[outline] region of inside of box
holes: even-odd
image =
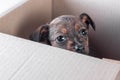
[[[89,37],[90,47],[93,54],[94,55],[101,58],[108,58],[120,60],[120,37],[119,38],[120,32],[120,23],[119,25],[120,17],[120,13],[119,9],[120,5],[119,6],[119,1],[109,0],[101,0],[99,1],[93,0],[54,0],[29,0],[29,1],[11,12],[5,16],[0,19],[0,32],[4,32],[5,33],[10,34],[27,39],[30,34],[38,27],[41,25],[49,22],[56,17],[62,15],[66,14],[77,15],[75,16],[79,15],[84,12],[89,14],[92,18],[96,25],[96,31],[93,31],[91,28],[89,31]],[[108,3],[109,1],[109,5]],[[117,6],[114,6],[115,5]]]

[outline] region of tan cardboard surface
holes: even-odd
[[[52,0],[28,0],[26,3],[19,7],[14,10],[6,15],[4,17],[0,18],[0,32],[4,32],[5,33],[10,34],[21,37],[26,38],[28,38],[31,33],[38,27],[42,24],[44,24],[50,21],[51,20],[52,12]]]
[[[112,63],[88,56],[72,52],[57,48],[49,46],[31,41],[19,38],[4,34],[0,33],[0,44],[3,46],[0,46],[0,80],[120,80],[120,78],[116,79],[115,78],[120,75],[120,74],[118,75],[118,73],[120,70],[120,65],[118,64]]]
[[[27,0],[0,0],[0,19],[2,17],[11,11],[25,3]]]
[[[115,60],[106,58],[103,58],[103,60],[114,63],[120,64],[120,61],[119,60]]]

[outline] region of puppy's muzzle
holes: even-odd
[[[83,53],[84,51],[84,47],[81,45],[75,45],[74,47],[75,51],[79,53]]]

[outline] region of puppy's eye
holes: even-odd
[[[82,29],[81,31],[80,29],[80,34],[84,36],[88,35],[87,34],[87,33],[86,29]]]
[[[66,41],[66,37],[64,36],[58,36],[56,39],[56,40],[58,43],[65,42]]]

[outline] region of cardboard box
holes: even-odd
[[[48,23],[54,18],[58,16],[66,14],[70,14],[78,16],[81,13],[85,12],[90,15],[91,19],[92,18],[96,25],[96,31],[94,31],[91,29],[89,29],[89,38],[91,50],[93,54],[94,55],[101,58],[105,58],[103,57],[120,60],[120,48],[119,50],[120,44],[120,36],[119,38],[120,32],[119,21],[120,13],[119,9],[120,5],[119,6],[119,1],[115,1],[111,0],[100,1],[90,0],[91,1],[85,0],[28,0],[26,3],[26,0],[6,0],[2,0],[2,2],[6,2],[6,4],[10,3],[14,3],[17,1],[18,1],[17,6],[15,4],[15,10],[13,7],[11,12],[4,16],[0,18],[0,32],[1,32],[13,35],[24,38],[28,39],[29,35],[38,27],[41,25]],[[110,4],[107,3],[109,2]],[[87,5],[89,6],[84,6]],[[20,3],[18,2],[20,1]],[[2,4],[1,2],[0,3],[1,4]],[[94,1],[94,5],[93,3]],[[23,3],[25,4],[22,4]],[[0,6],[1,8],[1,5]],[[19,6],[20,5],[22,6]],[[117,6],[114,6],[115,5]],[[107,6],[109,7],[106,7]]]
[[[16,6],[19,8],[16,8],[12,11],[6,15],[0,18],[0,32],[8,33],[6,34],[5,34],[1,33],[0,34],[0,45],[1,43],[0,50],[0,80],[120,80],[120,66],[119,61],[115,61],[107,59],[101,59],[95,58],[88,56],[79,54],[65,50],[57,48],[52,47],[38,43],[27,40],[12,36],[8,35],[7,34],[18,36],[24,38],[28,38],[28,37],[39,25],[44,24],[52,19],[53,5],[51,4],[53,4],[52,0],[29,0],[21,6]]]
[[[42,44],[27,40],[19,38],[4,34],[0,33],[0,44],[3,46],[0,46],[0,80],[120,80],[120,64],[113,63],[99,59],[84,55],[69,51],[58,48],[57,48]]]
[[[25,3],[27,0],[15,0],[17,1],[11,0],[1,0],[0,3],[0,9],[1,7],[0,12],[0,17],[1,17],[5,15],[16,8]]]
[[[39,27],[41,24],[44,24],[50,21],[51,21],[51,17],[52,17],[52,0],[29,0],[23,4],[21,4],[21,6],[17,6],[17,8],[15,8],[16,9],[12,8],[12,9],[14,9],[14,10],[12,10],[11,12],[7,13],[7,15],[1,14],[4,15],[3,17],[0,17],[0,32],[4,32],[5,33],[21,37],[23,38],[28,38],[30,34],[35,30],[36,28]],[[9,11],[6,11],[4,12],[5,13]],[[20,3],[19,2],[17,4],[20,4],[21,2]],[[25,0],[22,0],[22,2]],[[16,7],[15,5],[17,5],[16,4],[14,5]],[[11,0],[14,1],[14,0]],[[10,1],[9,2],[10,2]],[[7,3],[7,2],[6,2]]]
[[[120,64],[120,61],[111,59],[103,58],[103,60],[114,63]]]

